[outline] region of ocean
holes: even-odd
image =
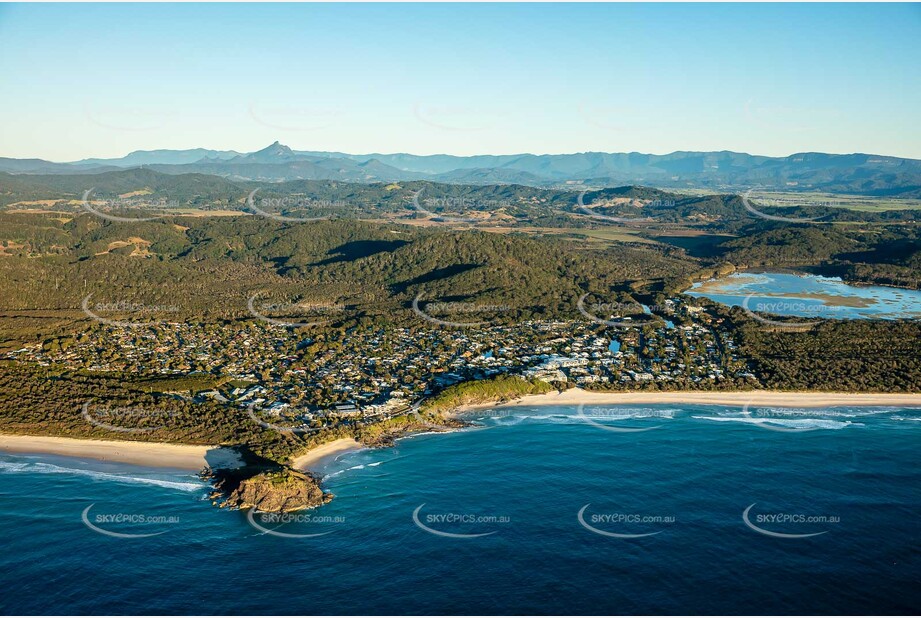
[[[412,436],[390,448],[347,453],[321,471],[336,499],[322,508],[276,520],[213,508],[207,498],[209,487],[191,474],[48,456],[0,454],[0,591],[0,611],[9,614],[912,614],[921,608],[921,410],[881,407],[808,410],[706,406],[639,405],[584,409],[561,407],[495,409],[477,414],[473,428],[451,433]]]

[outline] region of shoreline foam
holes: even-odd
[[[446,416],[458,416],[483,409],[536,406],[618,405],[641,404],[692,404],[742,407],[746,405],[813,408],[844,406],[868,406],[921,407],[921,393],[865,393],[798,391],[682,391],[660,392],[621,391],[599,392],[573,388],[565,391],[525,396],[512,401],[497,401],[460,406]],[[0,434],[0,452],[55,455],[124,463],[150,467],[198,471],[207,466],[213,468],[236,468],[244,465],[240,454],[232,447],[192,445],[150,442],[114,441],[43,436]],[[316,447],[291,461],[292,467],[300,471],[321,469],[345,453],[368,448],[352,438],[341,438]]]
[[[291,466],[299,471],[314,471],[325,466],[334,461],[340,456],[346,453],[364,449],[366,447],[352,438],[341,438],[323,444],[313,448],[306,453],[293,459]]]

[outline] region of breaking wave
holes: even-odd
[[[64,467],[41,462],[22,462],[0,461],[0,473],[15,473],[20,472],[44,474],[62,474],[88,477],[96,480],[135,484],[143,484],[189,492],[200,491],[207,486],[201,482],[189,482],[173,481],[149,477],[129,476],[115,474],[85,469]]]
[[[829,419],[813,418],[759,418],[747,416],[695,416],[691,418],[702,420],[722,422],[735,422],[759,425],[772,425],[789,428],[800,429],[827,429],[834,430],[843,429],[849,426],[862,426],[862,424],[849,421],[838,421]]]
[[[472,419],[478,422],[489,423],[500,425],[516,425],[523,422],[532,423],[584,424],[588,420],[599,422],[645,419],[673,419],[683,410],[677,409],[637,408],[605,408],[598,405],[598,412],[594,408],[585,408],[581,417],[578,412],[566,413],[539,414],[535,413],[514,413],[499,415],[480,415]]]

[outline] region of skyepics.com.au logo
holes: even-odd
[[[588,512],[590,503],[583,506],[577,513],[577,520],[581,526],[592,533],[607,537],[623,539],[635,539],[655,536],[667,530],[669,526],[676,524],[677,518],[673,515],[663,515],[643,513],[627,513],[619,511],[605,512]]]
[[[674,416],[674,410],[666,409],[645,408],[626,411],[622,409],[602,406],[587,406],[583,403],[578,406],[576,418],[594,427],[616,433],[637,433],[651,431],[662,427],[662,423],[648,424],[664,419],[671,420]],[[620,423],[630,423],[625,425]]]
[[[315,427],[311,425],[312,413],[305,411],[298,411],[287,407],[282,410],[265,410],[257,409],[256,403],[251,403],[246,407],[247,414],[251,420],[263,428],[283,433],[307,434],[319,431],[323,427]],[[273,420],[266,420],[269,415]]]
[[[247,514],[247,520],[250,525],[261,533],[282,538],[299,539],[318,538],[334,533],[346,523],[346,518],[342,516],[323,515],[307,512],[278,513],[274,512],[259,512],[254,508],[250,508]]]
[[[505,515],[485,514],[481,513],[448,511],[421,514],[425,502],[414,510],[412,514],[413,523],[420,529],[432,535],[448,538],[459,539],[469,539],[485,537],[495,534],[500,531],[495,528],[511,523],[511,518]]]
[[[488,130],[506,122],[511,115],[511,111],[498,108],[495,104],[485,105],[470,105],[453,102],[416,102],[411,109],[412,116],[420,123],[439,130],[449,132],[480,132]]]
[[[414,299],[411,306],[414,313],[422,319],[435,325],[459,328],[465,328],[482,326],[494,321],[502,315],[506,314],[512,310],[510,306],[499,304],[435,301],[424,302],[422,291]],[[476,322],[472,320],[478,318]]]
[[[183,207],[180,203],[171,199],[168,194],[159,191],[156,195],[145,189],[127,193],[115,197],[99,198],[92,198],[96,188],[91,188],[83,192],[81,204],[84,210],[100,218],[117,223],[135,223],[152,221],[170,216],[175,213],[170,212]]]
[[[643,111],[638,108],[622,106],[598,105],[593,102],[582,101],[577,107],[578,115],[588,124],[595,127],[611,131],[622,131],[631,126],[635,127],[638,120],[645,120]]]
[[[180,517],[172,515],[149,515],[144,513],[130,512],[122,512],[96,513],[91,516],[90,512],[95,503],[88,506],[82,511],[81,520],[85,526],[93,532],[113,538],[128,539],[135,539],[152,537],[162,535],[169,531],[168,526],[173,526],[180,523]]]
[[[159,322],[150,319],[180,312],[180,308],[176,305],[152,304],[123,300],[91,303],[93,293],[89,293],[81,302],[81,307],[85,315],[98,322],[111,326],[128,329],[155,325]]]
[[[321,326],[343,316],[347,308],[344,304],[319,301],[305,300],[292,303],[286,302],[260,301],[258,292],[247,299],[247,309],[251,316],[270,324],[287,328],[297,328]]]
[[[502,419],[515,418],[521,416],[524,411],[514,408],[488,408],[490,409],[477,410],[475,414],[471,413],[471,418],[475,417],[477,420],[496,419]],[[529,411],[536,411],[533,407]]]
[[[339,200],[328,200],[297,196],[269,197],[257,197],[256,194],[261,190],[256,188],[247,197],[246,202],[248,209],[258,215],[283,222],[293,222],[297,223],[312,222],[329,219],[331,214],[315,215],[311,213],[345,209],[349,206],[346,202]],[[304,215],[285,214],[304,212]]]
[[[774,299],[752,301],[758,295],[751,293],[744,298],[741,304],[742,308],[748,316],[773,328],[801,329],[812,327],[820,323],[816,320],[804,321],[784,321],[767,318],[760,314],[800,316],[805,315],[812,315],[819,319],[835,319],[845,308],[844,306],[832,305],[827,305],[818,301],[813,303],[802,300]]]
[[[791,223],[809,223],[817,221],[822,216],[804,217],[792,217],[769,214],[757,208],[756,204],[762,208],[767,207],[777,209],[806,208],[833,208],[840,207],[844,204],[839,200],[823,196],[798,195],[794,196],[787,195],[777,196],[763,195],[756,198],[752,196],[754,189],[749,189],[740,196],[744,207],[748,212],[760,218],[772,221]]]
[[[96,100],[85,101],[83,105],[84,116],[90,123],[102,128],[113,131],[135,133],[153,132],[170,124],[182,117],[178,109],[169,109],[160,102],[130,105],[121,104],[122,98],[109,96]]]
[[[128,405],[129,406],[115,406],[94,404],[90,400],[82,405],[82,417],[91,425],[114,432],[123,433],[146,433],[164,428],[169,420],[179,416],[179,411],[167,410]]]
[[[824,421],[816,418],[817,411],[803,408],[757,407],[751,405],[751,402],[745,402],[742,412],[744,417],[751,419],[752,423],[759,427],[777,432],[798,433],[813,431],[820,429],[829,424],[842,425],[841,421]]]
[[[585,202],[585,196],[590,192],[586,190],[580,193],[577,198],[577,203],[579,210],[595,219],[610,222],[627,224],[650,223],[656,220],[654,217],[622,217],[602,214],[595,211],[594,208],[610,206],[625,207],[642,207],[646,208],[675,206],[676,202],[664,200],[652,200],[646,201],[631,199],[627,199],[610,204],[599,204],[589,207]]]
[[[743,511],[742,520],[748,528],[760,534],[774,538],[789,539],[801,539],[819,536],[828,533],[828,526],[840,523],[840,517],[833,515],[819,515],[781,511],[769,512],[752,511],[758,503],[752,503]]]
[[[330,128],[341,124],[346,115],[345,110],[340,106],[335,106],[331,104],[319,104],[315,105],[298,103],[297,105],[268,103],[257,101],[250,101],[247,107],[248,114],[255,122],[269,128],[287,132],[312,131],[317,131]]]
[[[422,188],[414,194],[411,203],[413,209],[417,212],[424,215],[434,222],[441,223],[474,223],[480,220],[488,218],[491,214],[511,206],[511,202],[505,200],[485,199],[473,198],[464,196],[422,197],[426,188]],[[471,214],[476,212],[478,217]]]
[[[576,301],[577,309],[583,316],[594,322],[611,327],[637,327],[649,323],[654,320],[651,308],[635,302],[585,302],[592,293],[585,293]],[[635,314],[638,319],[633,318]]]
[[[820,125],[845,125],[846,121],[842,110],[834,107],[807,105],[790,105],[790,101],[786,100],[782,103],[772,100],[769,94],[766,98],[751,97],[746,100],[743,107],[744,117],[747,122],[758,126],[761,131],[768,134],[775,133],[789,135],[801,135],[815,132]],[[810,155],[806,154],[798,154],[790,157],[793,162],[803,162]]]

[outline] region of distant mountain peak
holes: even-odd
[[[261,155],[284,156],[293,156],[294,152],[289,147],[282,144],[276,140],[275,142],[263,149],[252,153],[251,156]]]
[[[277,140],[270,145],[262,149],[237,158],[239,162],[275,163],[293,161],[303,158],[287,146],[282,144]]]
[[[194,172],[248,180],[284,181],[305,179],[368,182],[427,180],[457,184],[519,184],[533,186],[564,187],[583,184],[593,188],[638,185],[742,192],[754,188],[788,191],[815,191],[910,197],[921,188],[921,160],[869,154],[830,154],[818,152],[799,152],[781,158],[726,151],[679,151],[664,155],[593,152],[547,155],[526,154],[457,156],[449,155],[372,154],[354,155],[339,152],[295,151],[277,140],[263,149],[245,154],[208,149],[136,151],[119,159],[90,159],[71,164],[0,158],[0,171],[16,174],[80,174],[142,165],[173,174]]]

